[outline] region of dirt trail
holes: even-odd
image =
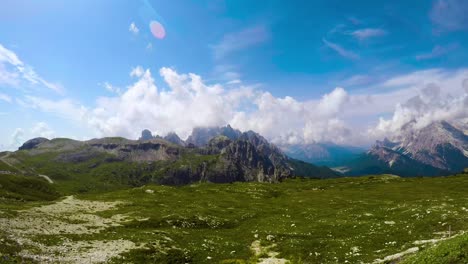
[[[288,263],[288,260],[276,257],[280,254],[279,253],[272,250],[272,249],[277,245],[273,244],[269,246],[262,246],[259,240],[255,240],[251,245],[251,249],[254,253],[256,257],[260,257],[258,261],[259,264],[284,264]],[[266,255],[269,257],[261,257],[259,256],[264,256],[262,255]]]
[[[372,262],[373,264],[382,263],[386,263],[390,261],[401,259],[402,257],[406,255],[415,253],[421,249],[418,247],[413,247],[404,251],[384,257],[383,259],[377,259]],[[452,239],[460,235],[464,234],[464,232],[462,232],[449,237],[445,237],[434,239],[422,240],[418,240],[413,242],[414,245],[435,244],[439,242],[447,240]]]
[[[39,174],[38,176],[45,179],[46,180],[51,184],[53,184],[54,183],[52,179],[48,176],[46,175]]]
[[[24,171],[18,168],[9,161],[8,158],[10,157],[11,153],[12,152],[7,152],[7,154],[5,155],[0,157],[0,160],[9,166],[13,168],[22,173],[24,172]]]
[[[109,218],[105,218],[97,215],[98,212],[115,210],[121,202],[102,202],[82,200],[78,199],[73,196],[69,196],[61,201],[51,204],[20,211],[17,217],[9,218],[0,218],[0,229],[5,231],[9,238],[24,246],[21,256],[34,259],[40,262],[57,263],[102,263],[125,252],[137,247],[132,241],[120,239],[116,240],[70,240],[66,235],[82,235],[100,233],[113,226],[118,226],[129,219],[126,215],[116,214]],[[36,238],[45,235],[53,240],[62,242],[49,244],[45,241]]]
[[[8,160],[11,154],[11,152],[7,152],[7,154],[3,156],[0,157],[0,160],[3,162],[7,165],[13,168],[21,173],[25,173],[26,172],[22,170],[17,167]],[[52,179],[49,176],[41,174],[38,174],[37,176],[44,179],[51,184],[53,184],[54,183]]]

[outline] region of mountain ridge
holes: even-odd
[[[30,174],[43,174],[58,182],[73,179],[87,185],[94,185],[99,186],[117,182],[122,185],[138,186],[150,183],[157,183],[171,185],[180,185],[201,182],[226,183],[240,181],[275,182],[298,176],[321,178],[331,178],[341,176],[327,167],[318,167],[312,164],[301,164],[285,155],[280,149],[260,135],[252,131],[238,133],[232,128],[215,130],[221,133],[211,139],[204,146],[196,146],[192,143],[181,143],[179,137],[174,133],[165,137],[153,136],[149,130],[143,131],[142,136],[139,140],[134,140],[117,137],[100,138],[83,141],[62,138],[52,139],[31,139],[24,143],[18,151],[11,153],[9,158]]]
[[[468,165],[468,136],[461,130],[445,121],[439,121],[431,123],[423,128],[415,129],[411,122],[405,125],[399,135],[376,142],[367,152],[356,159],[352,161],[348,165],[350,171],[345,174],[349,175],[358,175],[364,173],[394,173],[403,176],[427,176],[446,175],[463,171]]]

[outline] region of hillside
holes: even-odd
[[[8,161],[10,171],[19,170],[22,174],[32,176],[45,175],[55,182],[66,193],[77,193],[112,190],[123,188],[139,186],[150,183],[156,183],[170,185],[181,185],[202,182],[225,183],[240,181],[276,182],[297,176],[319,178],[339,177],[336,173],[325,167],[318,167],[308,163],[298,163],[285,155],[275,146],[255,132],[249,131],[241,134],[235,141],[223,135],[215,136],[205,146],[182,145],[173,143],[161,138],[152,138],[148,140],[130,140],[122,138],[105,138],[82,141],[60,138],[49,140],[40,138],[27,141],[18,151],[5,153],[0,157]],[[177,135],[172,134],[172,139]]]

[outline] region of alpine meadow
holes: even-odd
[[[468,45],[468,0],[325,1],[133,0],[116,1],[0,0],[0,223],[0,263],[128,264],[132,263],[313,264],[317,263],[420,264],[468,264]]]

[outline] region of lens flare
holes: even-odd
[[[150,30],[154,37],[161,39],[165,38],[166,34],[166,32],[162,24],[158,22],[153,20],[152,22],[151,20],[149,27],[150,25]]]

